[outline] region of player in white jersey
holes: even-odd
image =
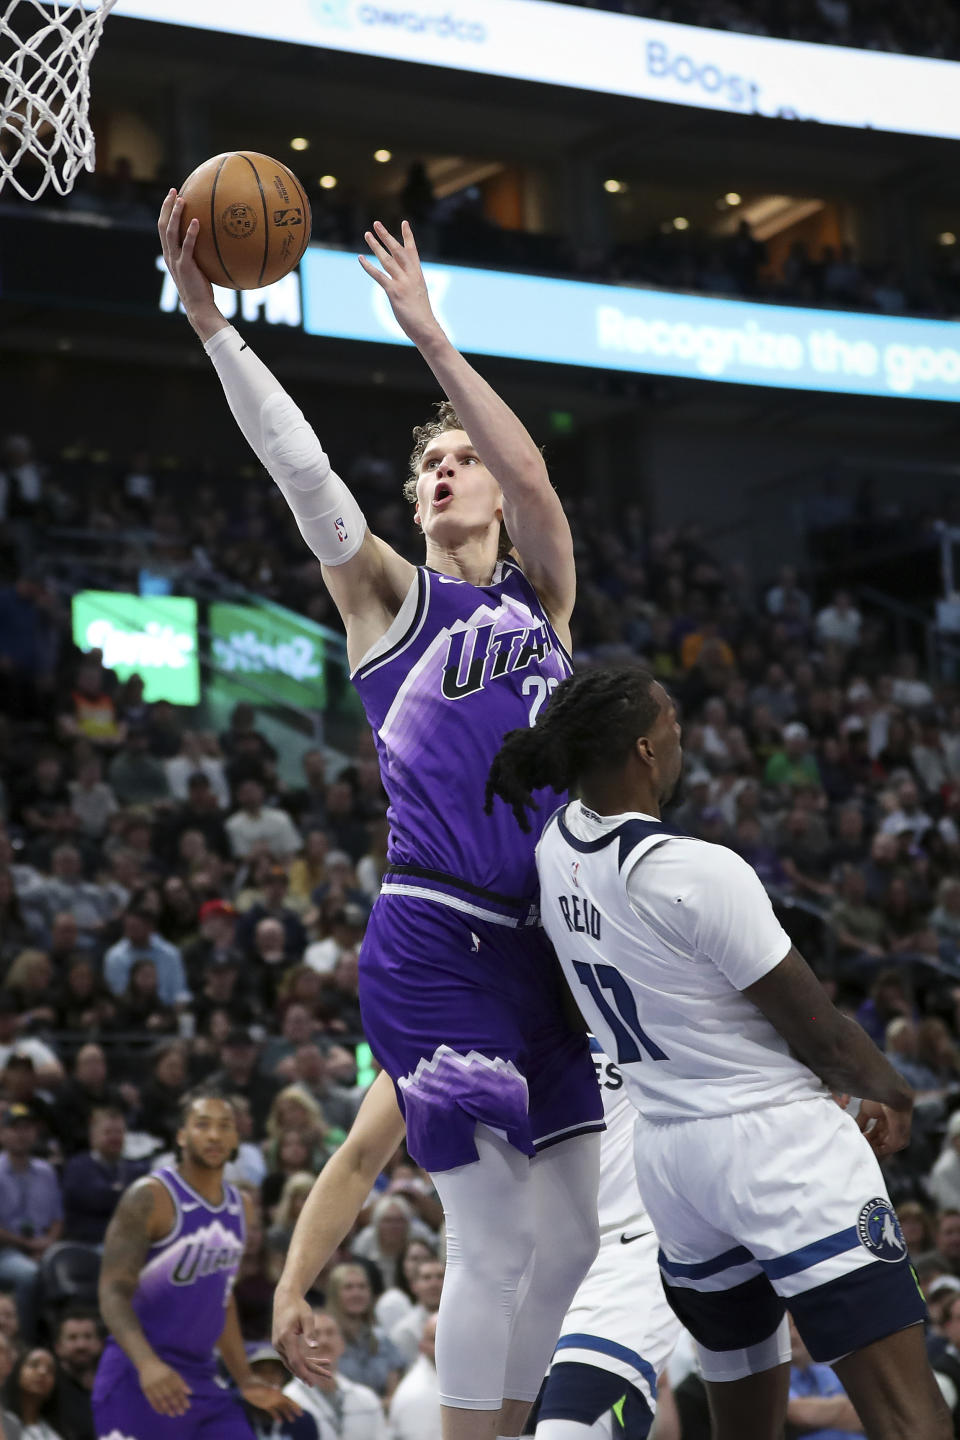
[[[505,798],[523,826],[531,790],[547,785],[582,796],[560,810],[542,833],[538,854],[542,919],[587,1022],[618,1063],[641,1118],[637,1132],[638,1184],[659,1237],[661,1271],[672,1307],[695,1337],[710,1397],[715,1440],[778,1440],[785,1419],[790,1352],[784,1309],[789,1309],[813,1358],[834,1364],[871,1440],[948,1440],[953,1428],[926,1359],[922,1321],[927,1316],[876,1158],[908,1143],[912,1092],[856,1023],[839,1013],[779,925],[755,872],[729,849],[674,834],[658,818],[682,771],[680,732],[673,703],[650,674],[636,666],[576,674],[561,685],[533,728],[511,732],[492,767],[487,795]],[[831,1097],[830,1091],[865,1096],[861,1112],[871,1143]]]
[[[565,1317],[538,1413],[536,1440],[611,1440],[616,1437],[645,1440],[657,1408],[658,1383],[677,1341],[681,1327],[669,1306],[658,1274],[658,1241],[636,1185],[635,1136],[638,1114],[627,1096],[622,1072],[593,1037],[591,1047],[603,1098],[606,1129],[601,1139],[599,1200],[600,1250]]]
[[[611,1440],[615,1435],[645,1440],[656,1409],[657,1382],[673,1350],[680,1327],[666,1301],[657,1266],[657,1241],[637,1189],[633,1150],[637,1114],[625,1096],[620,1069],[594,1044],[594,1057],[603,1094],[606,1129],[602,1136],[599,1203],[601,1249],[566,1316],[541,1405],[537,1440]],[[294,1230],[286,1264],[290,1283],[304,1295],[368,1201],[372,1186],[404,1137],[404,1124],[388,1076],[380,1074],[372,1086],[342,1147],[319,1175]],[[307,1305],[291,1309],[278,1300],[274,1314],[273,1341],[291,1370],[307,1384],[314,1383],[305,1357],[309,1352],[314,1317]]]

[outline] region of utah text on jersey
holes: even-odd
[[[449,633],[447,653],[443,668],[441,689],[445,699],[458,700],[481,690],[487,682],[524,669],[534,660],[540,662],[554,650],[554,643],[544,622],[536,619],[532,625],[499,631],[492,622],[474,626],[467,623],[453,627]]]

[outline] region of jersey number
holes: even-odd
[[[557,678],[546,679],[541,676],[529,676],[524,680],[521,693],[525,696],[533,695],[533,699],[530,708],[528,722],[530,727],[534,726],[540,710],[548,697],[557,687],[560,682]]]
[[[617,1043],[617,1059],[620,1064],[642,1061],[641,1046],[651,1060],[665,1060],[669,1058],[646,1033],[640,1023],[633,994],[621,973],[610,965],[574,961],[574,968],[580,980],[587,988],[614,1035]],[[603,994],[604,989],[612,994],[614,1004],[610,1003]]]

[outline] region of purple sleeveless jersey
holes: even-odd
[[[602,1128],[600,1099],[585,1037],[573,1035],[564,1021],[558,968],[538,922],[535,847],[541,830],[562,797],[543,791],[528,834],[520,830],[509,806],[496,799],[492,816],[484,812],[484,790],[490,767],[507,731],[528,726],[572,667],[532,586],[515,561],[499,563],[489,586],[477,586],[421,567],[393,626],[352,675],[375,736],[389,808],[390,838],[387,869],[360,955],[360,998],[366,1035],[378,1060],[395,1081],[411,1153],[427,1170],[443,1170],[477,1158],[473,1135],[478,1120],[502,1131],[525,1154],[584,1129]]]
[[[389,808],[390,836],[388,863],[432,868],[492,893],[529,900],[536,896],[535,845],[543,825],[560,800],[552,791],[545,792],[530,835],[522,833],[510,809],[497,799],[492,817],[483,813],[484,788],[491,763],[508,730],[529,726],[556,686],[572,672],[572,664],[553,631],[532,585],[513,561],[499,563],[490,586],[479,587],[420,567],[411,593],[376,654],[359,666],[353,678],[375,736]]]
[[[147,1339],[160,1358],[193,1384],[207,1380],[212,1384],[216,1365],[214,1350],[225,1325],[225,1314],[244,1248],[246,1227],[240,1192],[225,1182],[223,1203],[215,1207],[193,1190],[173,1167],[153,1172],[168,1190],[174,1202],[175,1220],[169,1236],[150,1247],[132,1303]],[[94,1386],[94,1401],[109,1396],[112,1386],[134,1372],[131,1363],[111,1336],[105,1347]]]

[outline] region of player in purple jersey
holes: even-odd
[[[354,678],[376,737],[392,827],[387,872],[359,960],[364,1028],[375,1055],[394,1081],[414,1157],[432,1174],[446,1214],[449,1261],[436,1350],[445,1440],[486,1440],[518,1434],[546,1367],[566,1309],[598,1247],[596,1196],[602,1107],[586,1039],[564,1019],[559,975],[536,914],[535,836],[520,835],[507,808],[485,816],[482,793],[490,764],[506,730],[530,723],[571,667],[566,651],[576,581],[571,532],[538,450],[517,417],[453,347],[433,314],[412,234],[405,222],[399,241],[378,222],[366,236],[373,258],[360,258],[449,399],[432,423],[417,431],[408,493],[426,542],[426,566],[413,566],[373,534],[300,411],[213,304],[212,290],[193,261],[196,227],[180,240],[180,204],[171,191],[159,216],[164,255],[190,320],[215,365],[240,428],[286,498],[343,619]],[[310,1308],[281,1281],[276,1302],[310,1324]]]
[[[239,1142],[233,1107],[225,1097],[201,1092],[186,1096],[178,1138],[179,1162],[136,1181],[123,1195],[106,1234],[99,1291],[101,1313],[110,1333],[96,1375],[92,1398],[98,1440],[252,1440],[252,1431],[237,1396],[220,1386],[215,1376],[217,1350],[246,1402],[271,1416],[292,1419],[302,1411],[277,1388],[258,1381],[248,1364],[232,1292],[245,1241],[246,1227],[242,1196],[222,1175]]]

